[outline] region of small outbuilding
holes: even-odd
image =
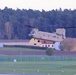
[[[56,50],[60,50],[60,46],[59,48],[60,44],[60,42],[55,42],[54,45],[54,49]]]
[[[3,48],[3,43],[0,43],[0,48]]]

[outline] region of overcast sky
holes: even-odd
[[[18,9],[16,8],[23,9],[28,9],[41,10],[43,9],[47,11],[54,9],[60,9],[58,8],[67,9],[73,9],[71,10],[76,9],[76,0],[0,0],[0,9],[4,9],[5,5],[6,6],[9,8]]]

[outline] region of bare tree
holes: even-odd
[[[60,47],[61,50],[64,51],[71,51],[73,48],[75,44],[75,41],[73,40],[69,40],[71,39],[61,42]]]
[[[5,35],[9,38],[7,39],[11,39],[12,38],[13,28],[10,22],[6,22],[5,25]]]

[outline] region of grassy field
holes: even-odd
[[[18,62],[23,62],[30,61],[28,62],[36,61],[40,62],[38,61],[45,61],[43,62],[48,61],[46,62],[51,61],[64,61],[62,62],[67,61],[76,61],[76,56],[53,56],[39,55],[0,55],[0,62],[13,62],[15,58]]]
[[[22,51],[27,50],[31,51],[36,50],[40,51],[42,49],[34,49],[28,48],[16,47],[2,47],[4,48],[0,48],[0,50],[21,50]]]
[[[76,56],[53,56],[39,55],[21,55],[23,54],[17,55],[6,55],[0,54],[0,74],[22,74],[26,75],[24,74],[37,75],[76,75]],[[35,49],[23,48],[12,47],[14,48],[7,47],[3,47],[5,48],[0,48],[0,50],[7,50],[5,51],[12,50],[10,51],[15,50],[22,50],[20,51],[24,50],[22,51],[26,50],[30,50],[28,51],[32,50],[32,51]],[[14,59],[18,60],[16,61],[18,62],[14,62]]]
[[[46,62],[42,61],[37,62],[39,61],[26,62],[28,61],[24,62],[0,62],[0,73],[7,74],[39,74],[54,75],[76,75],[76,61],[44,61]]]

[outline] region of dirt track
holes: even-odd
[[[0,50],[0,54],[11,55],[22,55],[20,54],[25,55],[46,55],[45,51],[11,51],[7,50],[9,51],[4,51]]]
[[[76,56],[76,51],[57,51],[59,52],[55,52],[54,55],[59,56]]]
[[[46,53],[43,49],[43,51],[14,51],[6,50],[8,51],[0,50],[0,54],[9,55],[46,55]],[[55,56],[65,56],[63,55],[68,56],[70,55],[71,56],[76,56],[76,51],[69,51],[71,52],[67,51],[63,52],[61,51],[57,51],[59,52],[55,52],[54,55]]]

